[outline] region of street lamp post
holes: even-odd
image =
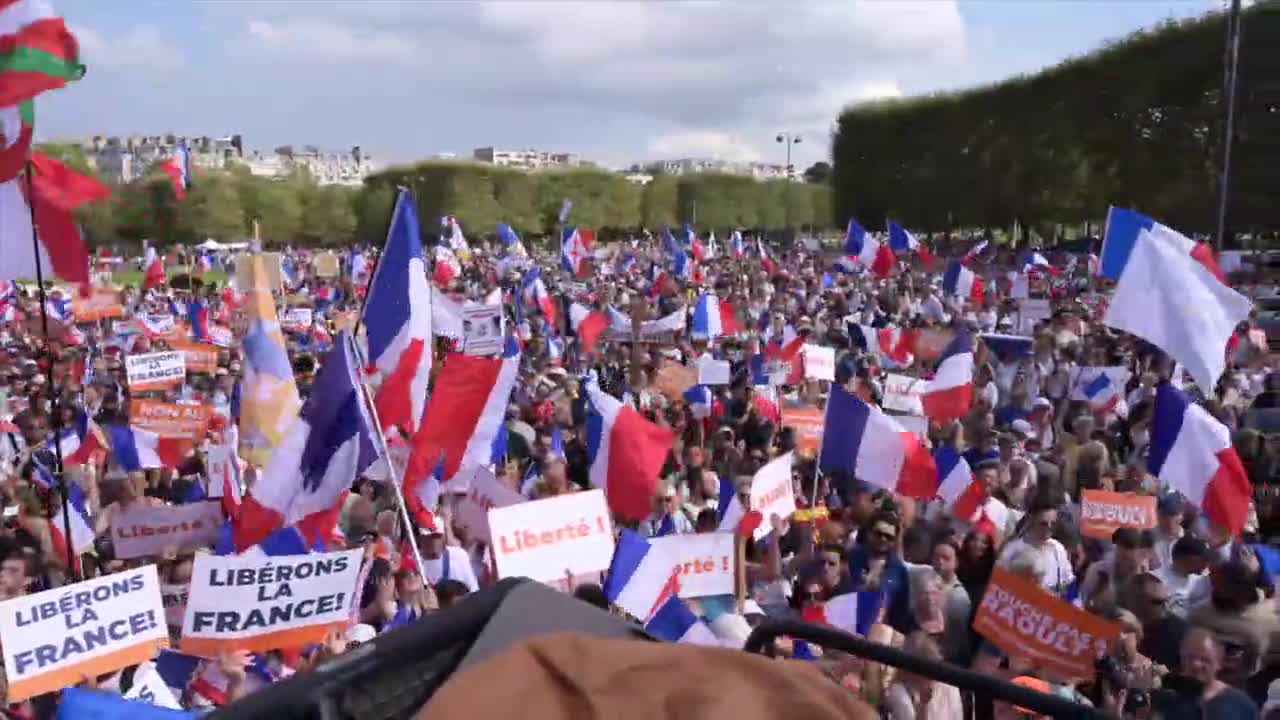
[[[792,202],[790,184],[794,176],[794,169],[792,163],[792,146],[801,143],[801,136],[793,132],[781,132],[776,135],[776,142],[784,144],[786,149],[786,164],[785,168],[787,185],[784,189],[784,207],[786,231],[790,234],[791,224],[791,206]]]

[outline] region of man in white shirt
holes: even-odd
[[[1207,570],[1213,552],[1206,541],[1196,536],[1185,535],[1173,543],[1171,550],[1171,562],[1156,573],[1164,583],[1168,591],[1169,598],[1167,608],[1169,612],[1179,617],[1185,618],[1191,608],[1207,600],[1210,596],[1211,588]]]
[[[1041,583],[1046,590],[1060,596],[1064,595],[1075,580],[1074,572],[1070,557],[1063,545],[1051,536],[1057,520],[1057,509],[1051,505],[1037,503],[1029,510],[1025,521],[1023,535],[1007,543],[997,564],[1007,569],[1015,559],[1027,555],[1035,558],[1036,564],[1043,572]]]
[[[422,577],[433,587],[439,584],[442,580],[449,579],[464,583],[472,593],[478,591],[479,584],[473,570],[470,556],[463,548],[447,543],[443,530],[446,519],[436,516],[433,528],[423,528],[420,532],[420,550],[423,562]]]

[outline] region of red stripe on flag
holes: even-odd
[[[971,382],[966,384],[933,392],[927,392],[921,395],[921,402],[925,414],[931,421],[944,422],[965,417],[968,413],[972,402],[973,390]]]
[[[394,426],[401,427],[407,437],[417,429],[418,418],[413,417],[411,390],[415,378],[422,363],[425,346],[424,339],[417,338],[412,340],[401,354],[395,367],[381,385],[375,399],[375,403],[381,425],[384,430]]]
[[[1234,448],[1229,447],[1217,453],[1220,467],[1208,483],[1203,502],[1203,509],[1205,516],[1216,524],[1230,531],[1233,538],[1240,535],[1247,521],[1252,492],[1248,474]]]

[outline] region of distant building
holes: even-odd
[[[686,175],[704,173],[714,173],[747,176],[762,180],[779,179],[787,177],[785,165],[753,162],[736,162],[710,158],[680,158],[636,164],[631,167],[631,173],[646,173],[652,175]]]
[[[491,147],[483,147],[474,149],[473,156],[475,160],[500,166],[533,171],[538,170],[578,167],[584,164],[578,153],[560,152],[552,152],[533,149],[508,150]]]
[[[218,138],[206,136],[187,137],[167,134],[143,136],[94,136],[86,140],[71,141],[82,146],[90,163],[105,179],[118,183],[127,183],[147,173],[156,163],[171,159],[180,145],[186,144],[193,169],[218,170],[237,164],[246,166],[253,175],[263,177],[285,177],[299,171],[307,171],[320,185],[360,185],[366,176],[375,170],[373,160],[357,146],[348,151],[322,151],[312,146],[304,146],[295,151],[290,145],[269,153],[254,151],[245,152],[242,135],[237,134]]]

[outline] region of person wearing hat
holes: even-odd
[[[467,586],[471,592],[476,592],[479,587],[468,553],[462,548],[447,542],[445,527],[446,519],[438,515],[432,515],[429,522],[424,522],[419,531],[419,547],[422,557],[421,577],[434,587],[444,580],[456,580]]]

